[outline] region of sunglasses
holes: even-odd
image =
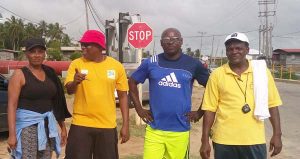
[[[92,44],[90,43],[81,43],[81,47],[82,49],[87,48],[88,48],[88,49],[92,47]]]

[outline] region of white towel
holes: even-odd
[[[263,121],[268,118],[270,117],[270,115],[268,105],[268,83],[267,68],[265,60],[252,60],[253,76],[254,92],[255,104],[254,115],[258,120]]]

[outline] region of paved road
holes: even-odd
[[[285,83],[281,82],[277,82],[276,84],[280,93],[281,97],[283,101],[283,106],[280,107],[281,123],[283,135],[282,136],[283,144],[283,148],[282,153],[275,159],[299,159],[300,157],[300,128],[299,124],[300,120],[300,84]],[[273,130],[271,129],[270,122],[266,122],[267,128],[266,132],[267,130],[268,142]]]

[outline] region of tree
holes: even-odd
[[[60,49],[61,45],[60,41],[56,40],[52,40],[54,41],[49,41],[48,45],[48,49],[49,48],[47,52],[49,56],[49,60],[61,61],[63,56],[62,57],[61,51]]]
[[[200,58],[201,54],[199,49],[196,49],[195,52],[194,56],[198,58]]]
[[[63,34],[61,42],[62,46],[71,46],[72,45],[70,37],[66,34]]]
[[[81,57],[82,56],[81,52],[77,51],[75,51],[70,57],[71,60],[74,60]]]
[[[194,56],[194,52],[191,51],[191,48],[186,48],[186,54],[193,57]]]

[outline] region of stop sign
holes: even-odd
[[[128,42],[135,48],[145,48],[153,39],[153,33],[151,28],[145,23],[141,22],[142,23],[135,23],[129,27],[127,32]]]

